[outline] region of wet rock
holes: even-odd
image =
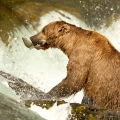
[[[52,107],[56,102],[58,107],[59,105],[63,104],[67,103],[63,100],[62,101],[50,100],[27,100],[25,101],[24,102],[25,106],[29,108],[30,106],[31,108],[31,104],[34,105],[36,105],[40,107],[48,109]]]
[[[72,103],[71,105],[72,109],[71,110],[71,115],[72,113],[70,120],[75,120],[73,119],[82,120],[119,120],[120,118],[120,110],[119,112],[117,111],[110,110],[108,109],[104,109],[98,108],[91,106],[78,104],[76,103]]]
[[[71,114],[69,114],[69,118],[67,119],[72,120],[119,120],[120,118],[120,111],[114,111],[112,110],[99,108],[88,105],[86,105],[75,103],[70,103],[71,109]],[[31,103],[32,105],[36,105],[40,107],[48,109],[52,107],[55,103],[57,103],[57,107],[58,106],[62,104],[66,104],[66,102],[64,101],[47,100],[42,101],[38,100],[40,101],[35,101],[27,100],[29,101],[25,101],[25,106],[27,107],[31,107]]]
[[[58,106],[62,104],[64,104],[68,103],[63,100],[62,101],[50,100],[41,100],[41,97],[46,93],[44,93],[38,89],[33,87],[34,86],[30,85],[22,80],[11,75],[7,73],[0,71],[0,75],[6,78],[8,81],[9,86],[16,92],[16,94],[20,96],[22,101],[21,103],[30,109],[31,105],[36,105],[42,108],[44,108],[48,109],[52,107],[56,102]],[[70,103],[71,109],[71,114],[69,116],[69,120],[76,120],[74,119],[81,120],[119,120],[120,118],[120,111],[115,111],[107,109],[99,108],[92,106],[92,104],[91,100],[86,100],[89,99],[85,97],[86,102],[85,100],[84,104],[72,103]],[[88,101],[90,102],[87,102]],[[87,104],[89,105],[86,105]]]
[[[11,89],[14,89],[12,90],[16,92],[15,93],[19,96],[21,100],[39,100],[44,93],[45,92],[43,92],[40,90],[27,83],[21,79],[14,76],[8,73],[6,73],[2,71],[0,71],[0,76],[1,76],[5,77],[7,81],[6,81]]]
[[[0,120],[19,120],[17,119],[22,120],[46,120],[44,119],[35,113],[31,111],[24,106],[21,105],[21,104],[14,100],[0,93]]]

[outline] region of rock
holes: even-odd
[[[16,78],[16,77],[2,71],[0,71],[0,75],[8,79],[8,85],[15,91],[17,95],[21,96],[22,104],[23,104],[30,109],[32,103],[32,105],[36,105],[40,107],[48,109],[52,107],[56,102],[58,107],[59,105],[64,104],[68,103],[63,100],[62,101],[50,100],[40,100],[41,96],[45,93],[39,90],[40,89],[35,88],[31,85],[30,85],[22,80],[23,79]],[[115,111],[108,109],[98,108],[91,105],[91,101],[90,104],[90,105],[81,104],[75,103],[70,103],[71,109],[71,114],[69,116],[69,120],[76,120],[74,119],[81,120],[120,120],[120,111]],[[0,96],[2,100],[1,94],[0,92]],[[86,102],[87,104],[89,103],[87,102]],[[2,101],[4,101],[3,99]],[[29,97],[30,96],[32,97]]]
[[[46,120],[44,119],[37,114],[28,109],[24,106],[22,105],[18,102],[8,97],[3,94],[0,93],[0,120],[19,120],[17,119],[22,120]]]
[[[99,108],[87,105],[80,104],[76,103],[70,103],[71,109],[71,114],[69,116],[69,120],[120,120],[120,111],[114,111],[112,110]],[[36,105],[40,107],[48,109],[52,107],[55,104],[53,103],[57,103],[57,107],[58,106],[62,104],[66,104],[66,102],[64,101],[47,100],[42,101],[38,100],[40,101],[35,101],[27,100],[29,101],[25,101],[25,106],[27,107],[31,107],[31,103],[32,105]]]
[[[33,100],[39,100],[44,93],[45,92],[43,92],[40,90],[27,83],[21,79],[14,76],[8,73],[6,73],[2,71],[0,71],[0,76],[4,77],[5,79],[6,77],[6,81],[11,89],[14,91],[15,91],[15,92],[19,97],[20,95],[20,99],[23,100],[30,100],[28,99]]]

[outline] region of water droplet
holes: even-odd
[[[112,8],[109,10],[113,10],[113,8]]]

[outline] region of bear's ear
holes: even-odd
[[[65,24],[61,26],[59,30],[59,32],[63,32],[61,33],[65,34],[70,32],[70,26],[67,24]]]

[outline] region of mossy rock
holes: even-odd
[[[84,105],[76,103],[70,103],[71,109],[71,114],[69,116],[69,120],[120,120],[120,113],[119,111],[115,111],[107,109],[103,109],[87,105]],[[37,101],[26,100],[28,101],[25,101],[25,105],[26,107],[30,107],[32,103],[33,104],[34,104],[43,108],[49,109],[50,108],[55,104],[53,103],[57,103],[58,106],[62,104],[64,104],[67,102],[63,101],[47,100],[39,101],[35,100]]]
[[[40,101],[38,100],[27,100],[25,101],[24,102],[26,107],[29,107],[27,108],[31,107],[31,104],[34,104],[43,108],[49,109],[50,108],[54,105],[55,101],[57,103],[57,107],[58,106],[62,104],[65,104],[66,102],[62,100],[63,101],[59,101],[47,100]]]
[[[48,101],[50,100],[46,101],[48,100],[43,101],[39,101],[33,100],[35,101],[31,100],[25,100],[27,101],[23,101],[25,102],[25,106],[29,108],[30,106],[31,108],[31,104],[33,104],[39,106],[43,108],[50,109],[48,108],[52,107],[55,102],[56,101]]]
[[[83,105],[75,103],[72,103],[70,104],[72,108],[71,111],[71,115],[72,113],[70,120],[75,120],[73,119],[82,120],[120,120],[120,112],[107,109],[96,108],[96,107],[91,106],[87,105]]]

